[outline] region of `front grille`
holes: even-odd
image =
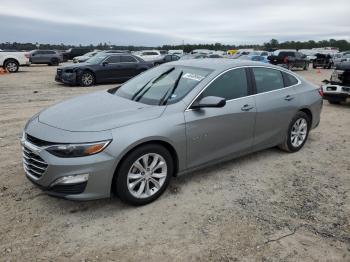
[[[34,177],[38,179],[44,174],[48,166],[48,165],[40,156],[36,154],[26,146],[22,146],[23,165],[26,173],[32,177]]]
[[[62,74],[62,69],[57,69],[57,76],[59,76],[59,78]]]

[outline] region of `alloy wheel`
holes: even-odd
[[[81,78],[81,80],[84,86],[88,86],[92,85],[94,80],[93,76],[89,73],[84,73]]]
[[[144,155],[139,158],[134,162],[129,170],[127,177],[127,186],[130,193],[136,198],[148,198],[154,195],[161,189],[165,182],[167,177],[168,172],[168,168],[165,159],[161,155],[154,153],[149,153]]]
[[[300,118],[296,120],[292,128],[291,133],[291,144],[296,148],[303,144],[306,138],[308,129],[308,125],[306,119],[302,118]]]
[[[16,72],[17,70],[17,64],[14,62],[10,62],[6,64],[6,69],[10,72]]]

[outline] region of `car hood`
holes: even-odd
[[[76,64],[68,65],[60,67],[60,69],[64,70],[71,69],[82,68],[87,67],[92,65],[93,64],[85,63],[78,63],[80,64]]]
[[[69,131],[80,131],[84,132],[91,131],[99,131],[112,129],[142,121],[144,121],[160,117],[166,107],[162,106],[152,106],[136,102],[116,96],[105,91],[103,91],[77,97],[57,104],[48,108],[39,114],[39,121],[50,126]]]

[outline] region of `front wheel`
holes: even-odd
[[[10,73],[14,73],[18,71],[19,69],[19,64],[14,60],[7,60],[4,64],[4,68]]]
[[[79,78],[79,83],[80,85],[85,87],[93,85],[95,83],[95,79],[94,75],[90,72],[88,71],[86,71],[82,73]]]
[[[283,143],[278,146],[283,150],[289,152],[296,152],[300,150],[304,145],[308,137],[309,132],[311,124],[310,121],[309,117],[303,112],[298,112],[293,118],[291,122],[290,123],[288,130]]]
[[[118,171],[114,186],[117,194],[122,201],[134,205],[142,205],[150,203],[159,197],[165,190],[169,183],[174,171],[174,166],[172,157],[168,150],[161,145],[153,144],[149,144],[138,148],[131,152],[123,161]]]

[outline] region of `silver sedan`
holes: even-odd
[[[110,197],[112,192],[116,192],[122,201],[135,205],[146,204],[158,198],[165,190],[172,176],[184,174],[200,168],[256,151],[275,146],[289,152],[295,152],[301,149],[307,140],[309,132],[319,124],[322,105],[322,93],[319,88],[290,71],[279,67],[256,62],[224,59],[204,59],[202,60],[182,60],[162,65],[149,70],[125,83],[121,87],[77,97],[52,106],[32,117],[25,126],[22,139],[23,159],[25,174],[29,180],[51,195],[78,200],[86,200]]]

